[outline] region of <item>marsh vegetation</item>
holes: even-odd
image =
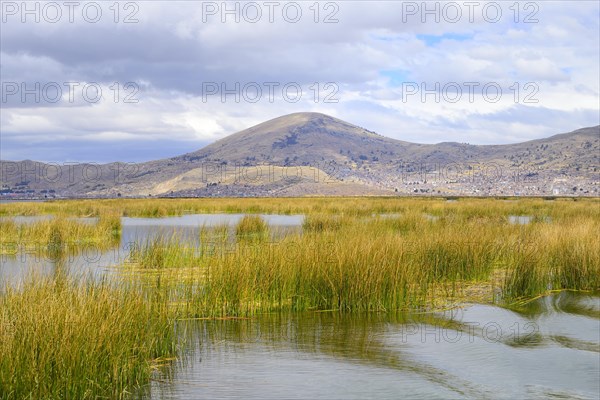
[[[153,371],[177,356],[180,345],[175,321],[187,319],[255,317],[265,313],[298,313],[322,311],[349,314],[440,310],[469,302],[490,303],[515,308],[538,296],[562,290],[593,292],[600,289],[600,201],[594,199],[574,201],[570,199],[542,200],[461,199],[450,203],[444,199],[384,198],[295,199],[89,200],[6,204],[0,209],[2,254],[9,256],[33,243],[42,243],[41,250],[60,260],[61,254],[91,244],[105,249],[119,244],[122,216],[155,217],[203,213],[247,213],[235,226],[201,227],[197,237],[184,239],[174,234],[140,240],[114,275],[100,280],[58,274],[50,279],[32,276],[18,284],[4,282],[0,298],[0,398],[73,398],[126,397],[152,378]],[[258,214],[304,214],[302,229],[274,239],[270,226]],[[53,215],[49,218],[23,225],[14,221],[13,216]],[[83,223],[74,217],[97,217],[96,223]],[[511,216],[529,216],[527,223],[515,223]]]

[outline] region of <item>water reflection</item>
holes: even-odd
[[[543,398],[552,397],[575,398],[598,398],[600,391],[598,377],[600,373],[600,296],[596,293],[561,292],[510,310],[486,305],[475,305],[445,312],[426,314],[407,313],[392,315],[341,315],[336,313],[268,314],[251,319],[231,320],[195,320],[179,321],[175,329],[187,339],[184,354],[176,367],[158,372],[152,384],[138,394],[142,397],[179,399],[196,398],[349,398]],[[156,237],[176,235],[180,240],[199,243],[202,229],[225,229],[229,236],[242,215],[219,215],[142,219],[124,218],[119,246],[105,252],[91,247],[74,252],[56,252],[43,255],[32,253],[3,256],[0,265],[0,281],[17,280],[33,272],[53,276],[57,281],[74,274],[104,276],[127,257],[133,243],[143,243]],[[265,216],[273,235],[301,232],[302,216]]]
[[[553,306],[564,293],[535,301],[519,312],[490,306],[476,305],[449,312],[431,314],[365,315],[342,315],[335,313],[314,313],[290,315],[269,314],[246,320],[179,321],[178,328],[187,338],[187,356],[175,371],[158,377],[146,393],[153,397],[174,399],[193,398],[425,398],[525,398],[561,396],[571,398],[597,398],[600,391],[600,359],[598,355],[600,319],[576,314],[578,320],[564,319],[565,313]],[[566,294],[572,304],[599,303],[600,297]]]
[[[53,219],[55,217],[51,215],[36,215],[34,216],[14,216],[8,217],[4,216],[0,217],[0,222],[11,221],[17,224],[32,224],[38,222],[48,221]]]
[[[547,223],[551,222],[551,218],[547,216],[540,216],[518,215],[511,215],[507,217],[509,223],[515,225],[525,225],[529,224],[533,222],[542,222]]]
[[[111,248],[88,245],[79,245],[69,249],[64,253],[63,267],[70,275],[98,278],[115,271],[115,267],[127,261],[132,249],[159,238],[174,238],[191,246],[198,246],[201,241],[201,231],[226,228],[230,241],[234,239],[235,226],[246,214],[191,214],[183,216],[156,218],[135,218],[125,217],[121,218],[122,228],[120,240]],[[46,243],[30,243],[27,249],[12,248],[8,245],[0,256],[0,282],[18,282],[34,273],[44,276],[51,275],[56,263],[54,257],[46,252]],[[270,227],[270,241],[277,241],[288,235],[301,233],[304,215],[270,215],[262,214],[261,216]],[[26,224],[53,219],[51,215],[35,216],[1,217],[13,221],[18,224]],[[81,223],[94,224],[99,221],[95,217],[79,217],[74,219]]]
[[[557,346],[599,353],[600,307],[600,295],[564,291],[554,295],[544,297],[515,310],[519,315],[526,316],[537,323],[540,327],[540,333],[546,338],[554,342]]]

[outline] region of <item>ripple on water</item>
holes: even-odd
[[[539,397],[597,398],[600,391],[600,359],[597,351],[599,326],[595,325],[596,341],[584,341],[572,335],[556,335],[562,329],[573,333],[571,327],[591,318],[578,316],[579,320],[564,319],[562,311],[546,313],[521,311],[517,312],[487,305],[473,305],[464,309],[434,314],[403,314],[398,316],[344,315],[329,313],[310,313],[290,316],[268,315],[242,321],[194,321],[194,343],[200,344],[188,350],[189,361],[176,370],[172,382],[155,382],[150,390],[155,396],[173,399],[194,398],[313,398],[318,399],[341,398],[524,398]],[[529,344],[522,336],[533,337]]]

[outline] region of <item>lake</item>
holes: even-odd
[[[486,305],[472,305],[441,314],[353,315],[321,312],[290,315],[269,314],[247,320],[181,321],[178,327],[188,339],[187,357],[168,373],[160,374],[144,394],[152,397],[170,399],[209,398],[286,399],[327,399],[468,398],[476,399],[555,398],[597,399],[600,392],[600,346],[598,334],[600,327],[600,297],[564,292],[533,301],[519,312]]]
[[[24,252],[19,252],[9,255],[0,255],[0,282],[18,282],[32,274],[49,275],[56,273],[58,268],[72,275],[100,277],[115,271],[116,267],[126,261],[132,248],[160,237],[167,238],[173,237],[192,245],[198,245],[201,230],[227,226],[231,234],[245,214],[192,214],[182,216],[155,218],[141,218],[121,217],[121,236],[119,245],[109,250],[101,250],[94,246],[83,247],[80,252],[73,254],[68,254],[60,260],[60,266],[55,260],[48,256]],[[276,241],[287,234],[301,232],[301,227],[304,220],[304,215],[278,215],[260,214],[270,228],[271,240]],[[53,219],[51,215],[33,216],[0,217],[6,220],[11,220],[18,224],[28,224]],[[82,223],[91,224],[97,222],[97,218],[72,218]]]
[[[206,398],[289,399],[300,398],[328,399],[465,398],[570,398],[597,399],[600,393],[600,295],[562,292],[535,300],[517,310],[474,304],[440,313],[350,314],[323,312],[261,315],[248,319],[178,321],[176,329],[184,340],[183,356],[172,366],[155,373],[154,381],[137,395],[142,397],[173,399]],[[33,272],[50,275],[60,268],[72,273],[100,277],[114,272],[126,260],[133,242],[139,244],[160,236],[198,243],[201,229],[227,226],[231,233],[244,214],[197,214],[162,218],[122,218],[122,232],[119,247],[106,251],[90,251],[68,256],[60,263],[31,254],[18,254],[14,257],[3,256],[0,265],[0,280],[4,283],[16,283]],[[262,215],[270,226],[273,240],[293,232],[301,232],[303,215]],[[16,223],[31,223],[47,217],[18,217]],[[531,222],[527,216],[515,216],[509,223],[526,224]],[[84,223],[95,224],[95,219],[83,219]]]

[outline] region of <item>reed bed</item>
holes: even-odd
[[[261,217],[257,215],[245,215],[242,219],[236,226],[236,234],[238,239],[255,240],[260,240],[266,238],[269,228],[265,221]]]
[[[303,236],[290,239],[293,243],[282,242],[278,248],[289,246],[302,249],[322,248],[323,243],[333,243],[330,251],[338,257],[335,264],[347,281],[369,282],[373,279],[390,284],[397,277],[414,277],[397,281],[393,289],[371,287],[377,293],[411,293],[406,299],[409,304],[417,303],[413,286],[433,293],[433,287],[442,282],[452,292],[458,292],[465,279],[485,280],[493,270],[503,270],[506,278],[502,288],[505,299],[533,296],[557,288],[592,290],[598,288],[598,246],[594,246],[600,217],[600,201],[596,199],[464,199],[452,202],[434,198],[375,198],[225,199],[195,199],[83,200],[37,203],[16,203],[3,206],[0,213],[7,215],[25,215],[51,213],[58,216],[55,221],[44,221],[28,227],[2,222],[2,241],[17,243],[34,239],[54,249],[66,242],[114,243],[119,233],[121,215],[138,216],[160,216],[193,213],[304,213]],[[162,238],[134,254],[141,268],[148,270],[180,267],[187,269],[201,265],[210,265],[213,281],[222,268],[233,277],[244,272],[244,265],[252,260],[256,276],[237,277],[251,282],[276,273],[268,269],[281,269],[280,276],[302,276],[311,283],[300,287],[323,293],[324,288],[302,275],[307,272],[333,284],[330,271],[321,276],[317,268],[330,268],[317,263],[324,255],[315,253],[314,259],[298,257],[291,265],[277,260],[289,254],[279,254],[277,249],[253,248],[253,257],[230,261],[208,259],[204,248],[203,259],[169,239]],[[387,309],[400,302],[389,297],[376,307],[366,294],[337,302],[331,299],[346,291],[337,289],[325,296],[330,300],[306,302],[307,308],[323,306],[348,309]],[[235,228],[235,241],[265,242],[268,237],[268,227],[258,215],[247,215]],[[286,292],[289,282],[281,287],[276,297],[295,305],[306,294]],[[96,227],[75,223],[65,217],[97,215],[100,220]],[[527,225],[510,224],[511,217],[527,216],[532,221]],[[238,287],[241,283],[221,282],[226,287]],[[249,252],[238,248],[225,251],[230,253]],[[220,229],[220,238],[228,236],[227,229]],[[271,298],[271,293],[261,293],[256,297]],[[242,295],[236,293],[234,303],[240,303]],[[358,307],[353,307],[357,298],[363,299]],[[228,247],[226,239],[218,248]],[[247,286],[242,293],[253,293]],[[215,242],[205,237],[201,241]]]
[[[505,299],[514,301],[525,300],[555,290],[572,290],[595,291],[600,290],[600,248],[599,244],[600,220],[579,217],[560,224],[540,224],[534,229],[529,229],[525,234],[520,248],[516,248],[510,254],[512,265],[503,289]]]
[[[181,243],[178,237],[175,235],[169,238],[165,238],[160,236],[147,241],[143,244],[138,246],[133,246],[130,253],[128,262],[137,268],[145,270],[175,268],[184,268],[192,266],[196,263],[198,249],[188,245]]]
[[[330,310],[350,312],[378,311],[384,312],[418,308],[435,308],[447,304],[448,299],[475,300],[469,297],[478,287],[485,288],[486,293],[478,293],[477,300],[497,301],[499,291],[504,302],[535,296],[556,289],[599,290],[600,254],[596,244],[599,221],[594,210],[581,209],[582,215],[568,223],[549,223],[547,218],[537,218],[527,225],[511,224],[506,216],[483,212],[454,213],[442,208],[437,210],[417,208],[398,215],[370,218],[310,213],[305,220],[302,234],[290,235],[277,242],[250,242],[226,239],[210,242],[211,251],[202,250],[195,252],[186,251],[180,243],[170,243],[141,250],[165,258],[164,265],[170,266],[160,283],[175,283],[180,294],[173,294],[185,308],[185,314],[194,317],[221,316],[245,316],[263,312],[283,311]],[[169,254],[179,261],[169,261]]]
[[[95,224],[85,223],[65,217],[60,217],[28,223],[19,224],[10,219],[0,220],[0,254],[12,254],[19,248],[26,248],[28,252],[51,252],[76,251],[86,246],[93,246],[103,250],[118,244],[121,233],[121,226],[120,217],[111,212],[100,216]]]
[[[326,214],[309,214],[305,219],[302,226],[303,227],[303,231],[308,233],[312,232],[316,232],[333,231],[340,229],[343,225],[349,222],[350,218],[336,215]]]
[[[157,367],[177,354],[177,342],[173,328],[174,320],[168,315],[166,307],[154,298],[145,297],[139,289],[126,285],[116,286],[107,282],[93,283],[78,283],[73,280],[39,278],[31,279],[19,288],[7,287],[0,297],[0,399],[58,399],[125,398],[146,385]]]
[[[583,212],[592,212],[591,208],[595,208],[594,214],[598,217],[600,213],[600,198],[559,198],[551,200],[538,198],[516,199],[486,198],[461,198],[456,201],[448,202],[443,198],[385,197],[358,197],[320,198],[304,197],[302,198],[217,198],[189,199],[124,199],[62,200],[42,202],[20,202],[3,204],[0,208],[0,216],[31,215],[52,214],[58,216],[72,216],[87,217],[100,216],[107,213],[114,213],[119,216],[140,217],[162,217],[198,213],[297,214],[328,214],[369,217],[373,214],[400,213],[419,211],[433,215],[457,213],[463,215],[476,217],[486,216],[515,215],[548,216],[555,220],[566,220]]]
[[[493,220],[462,220],[457,223],[447,219],[431,220],[417,212],[409,215],[387,219],[356,219],[341,226],[334,219],[330,227],[319,217],[318,229],[287,237],[277,242],[256,242],[224,240],[201,244],[195,252],[177,242],[169,242],[140,249],[140,253],[153,260],[159,259],[168,270],[157,269],[147,282],[158,282],[160,286],[171,285],[174,300],[183,307],[180,311],[187,317],[246,316],[262,312],[283,311],[334,310],[349,312],[384,312],[418,308],[434,308],[443,304],[446,299],[459,298],[469,301],[463,289],[490,283],[498,271],[511,271],[505,283],[507,297],[536,294],[544,288],[532,286],[530,294],[512,283],[521,259],[527,255],[526,251],[537,251],[543,243],[536,241],[526,242],[523,236],[526,228],[533,235],[538,231],[533,227],[525,228]],[[571,266],[553,288],[562,287],[568,283],[570,287],[584,290],[597,288],[595,249],[583,245],[577,254],[585,257],[580,259],[570,258]],[[529,272],[545,283],[549,277],[545,259],[536,259],[534,265],[527,265]],[[494,293],[490,290],[487,301],[494,301]],[[135,279],[143,279],[149,276],[141,272]],[[589,236],[593,227],[581,231]],[[580,277],[580,270],[588,274]]]
[[[569,199],[546,200],[460,199],[453,203],[442,199],[388,198],[292,199],[104,200],[4,204],[0,209],[0,215],[54,215],[53,219],[22,226],[6,220],[0,221],[1,243],[41,242],[48,251],[62,251],[66,243],[115,245],[120,235],[120,216],[156,216],[219,212],[250,213],[234,227],[201,228],[198,238],[157,237],[135,246],[115,282],[77,282],[60,274],[51,278],[35,278],[18,287],[7,286],[0,294],[0,398],[125,398],[147,383],[157,366],[177,355],[176,319],[254,316],[262,313],[324,311],[371,313],[439,309],[462,301],[497,302],[509,306],[555,290],[599,291],[600,287],[600,202],[597,198],[576,201]],[[272,238],[261,213],[306,214],[301,233],[291,233],[278,240]],[[68,218],[75,216],[97,216],[96,225],[86,225]],[[528,224],[511,223],[510,216],[531,217]]]

